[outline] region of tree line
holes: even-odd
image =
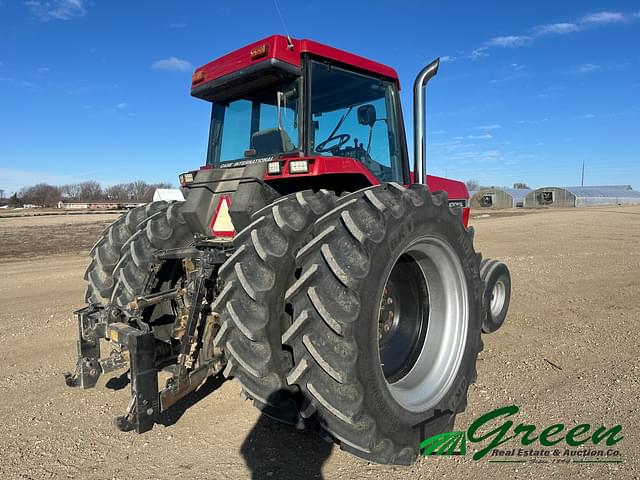
[[[8,203],[10,207],[22,206],[24,204],[31,204],[46,207],[56,207],[59,201],[78,202],[151,202],[156,188],[173,188],[170,183],[149,183],[140,180],[132,182],[118,184],[108,187],[102,187],[97,181],[88,181],[58,186],[51,185],[46,183],[41,183],[23,188],[8,199]]]

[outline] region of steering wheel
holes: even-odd
[[[349,134],[338,134],[330,137],[325,140],[316,146],[315,150],[320,153],[330,151],[337,148],[338,149],[347,143],[351,138]],[[327,145],[336,141],[339,143],[331,147],[327,147]]]

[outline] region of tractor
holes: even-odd
[[[132,397],[126,412],[113,420],[120,431],[148,432],[158,420],[159,415],[214,376],[239,380],[243,394],[265,415],[300,428],[313,428],[345,450],[368,461],[385,464],[413,464],[423,438],[452,429],[456,414],[466,409],[468,386],[476,380],[476,359],[483,346],[481,334],[494,331],[504,323],[512,287],[508,268],[497,260],[483,260],[474,250],[467,191],[464,183],[426,174],[425,90],[427,82],[438,72],[439,59],[424,67],[414,82],[414,169],[410,169],[397,75],[392,67],[313,41],[274,35],[225,55],[195,70],[190,94],[212,104],[206,166],[178,175],[185,201],[157,201],[132,209],[110,225],[92,249],[87,274],[86,306],[75,313],[78,324],[78,358],[74,373],[65,374],[68,386],[94,387],[101,374],[127,368]]]

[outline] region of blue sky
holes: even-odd
[[[640,12],[640,3],[615,1],[509,2],[338,1],[306,2],[278,0],[292,37],[314,39],[391,65],[399,71],[406,124],[411,125],[411,84],[418,69],[438,55],[444,61],[428,92],[429,172],[463,180],[475,179],[484,184],[508,185],[521,180],[532,186],[579,184],[582,160],[586,162],[585,184],[630,184],[640,190]],[[179,1],[57,0],[40,1],[0,0],[0,186],[7,194],[29,184],[44,181],[57,184],[94,179],[106,185],[138,179],[176,183],[178,173],[204,164],[210,105],[189,96],[192,69],[244,44],[283,30],[272,1]]]

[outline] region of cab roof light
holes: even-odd
[[[254,60],[267,56],[268,52],[268,44],[262,44],[262,45],[252,48],[250,52],[250,60]]]
[[[195,85],[202,82],[205,78],[205,73],[201,70],[195,72],[192,76],[192,85]]]

